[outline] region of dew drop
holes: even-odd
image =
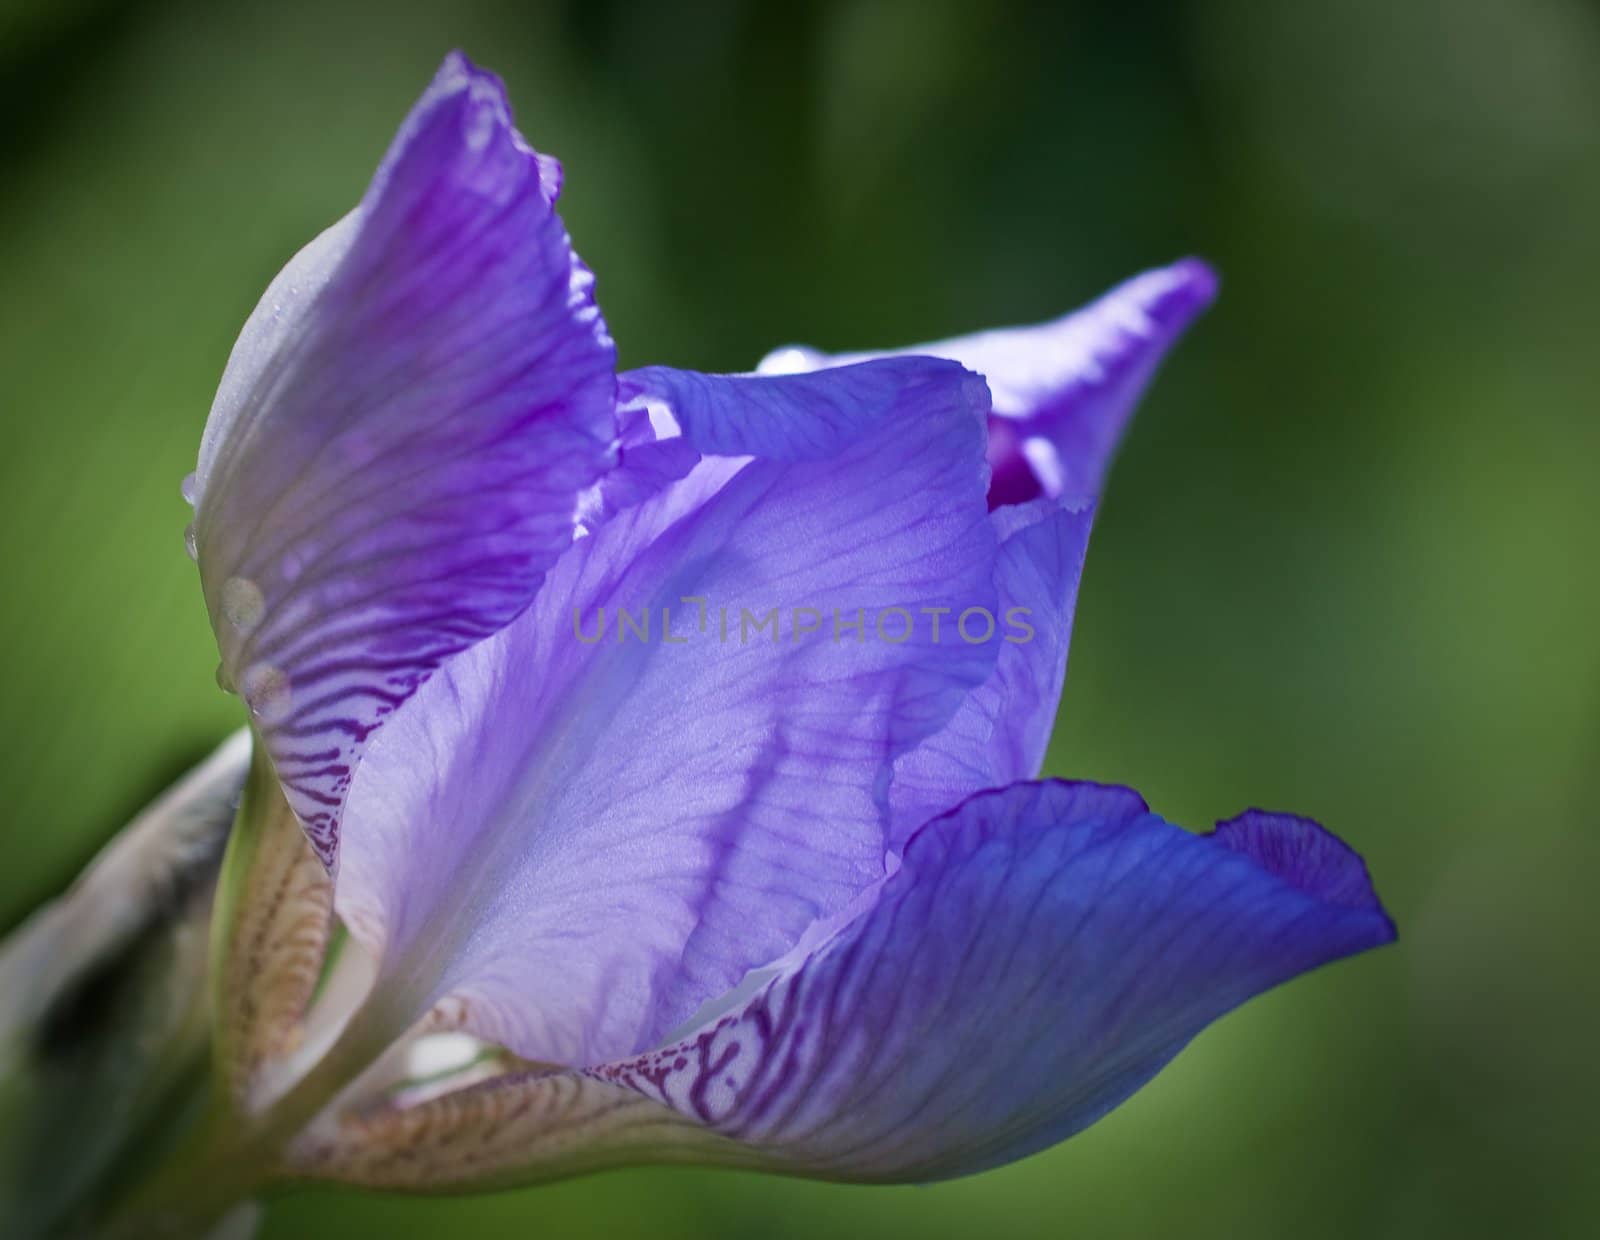
[[[265,607],[264,598],[260,589],[252,580],[240,577],[230,577],[223,584],[221,592],[221,608],[224,618],[232,625],[243,633],[250,633],[260,623]]]
[[[762,360],[761,369],[763,373],[786,375],[796,373],[804,369],[806,360],[803,351],[796,347],[790,346],[775,350]]]
[[[180,492],[184,501],[191,506],[195,504],[197,492],[197,478],[195,472],[191,472],[182,479],[180,486]]]
[[[250,710],[264,724],[270,725],[279,722],[289,714],[291,702],[291,690],[288,674],[282,669],[266,662],[250,666],[243,678],[243,696]]]
[[[214,673],[217,686],[226,693],[235,694],[237,691],[233,681],[224,664],[219,661]]]
[[[190,522],[186,526],[184,532],[185,549],[190,559],[197,562],[198,558],[197,537],[194,523]]]

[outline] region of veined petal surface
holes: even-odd
[[[995,668],[985,683],[968,695],[949,723],[897,763],[891,793],[893,810],[892,847],[897,849],[923,824],[975,793],[1035,778],[1040,773],[1056,718],[1066,671],[1076,601],[1095,511],[1093,503],[1040,499],[996,510],[991,516],[1001,542],[996,571],[1000,640]]]
[[[452,659],[375,737],[350,795],[337,909],[385,964],[373,1004],[400,1025],[449,998],[462,1026],[535,1061],[588,1065],[653,1044],[752,968],[781,956],[813,921],[836,911],[883,874],[892,762],[942,725],[994,666],[997,645],[933,637],[923,607],[993,607],[996,537],[984,503],[984,385],[957,365],[930,359],[891,359],[793,383],[784,379],[693,379],[675,401],[686,441],[714,450],[680,479],[608,519],[559,560],[530,610],[500,634]],[[724,418],[707,432],[691,404],[718,403]]]
[[[994,474],[990,498],[992,506],[1026,501],[1040,495],[1085,500],[1099,495],[1107,469],[1130,416],[1163,357],[1194,318],[1214,300],[1217,277],[1203,261],[1188,259],[1135,276],[1090,304],[1057,320],[1033,326],[993,330],[890,352],[948,357],[986,377],[992,396],[994,418],[989,441],[989,457]],[[827,355],[805,347],[789,346],[770,353],[757,368],[764,373],[802,373],[883,353]]]
[[[244,696],[291,804],[326,865],[336,861],[340,813],[367,738],[448,656],[500,629],[526,607],[548,568],[569,542],[578,494],[598,477],[613,433],[613,348],[592,297],[592,278],[575,256],[553,204],[560,172],[516,133],[499,80],[452,54],[405,122],[359,207],[295,258],[269,289],[237,342],[208,421],[193,485],[195,548],[225,674]]]
[[[968,409],[976,415],[990,408],[990,395],[981,378],[949,366],[933,368],[911,356],[842,363],[819,372],[777,376],[759,374],[719,375],[654,366],[631,371],[619,377],[619,400],[644,405],[654,422],[675,431],[702,453],[726,456],[753,456],[782,461],[825,460],[861,438],[864,422],[879,423],[901,403],[915,411],[917,387],[933,384],[963,386]],[[914,413],[895,422],[902,434],[913,437],[920,430]]]
[[[1165,823],[1128,789],[1049,780],[981,794],[913,837],[900,868],[858,900],[859,911],[820,939],[798,947],[762,986],[678,1042],[582,1072],[535,1072],[502,1077],[408,1106],[384,1104],[328,1119],[291,1154],[302,1174],[377,1187],[464,1189],[528,1184],[634,1162],[697,1162],[865,1182],[928,1181],[980,1171],[1045,1148],[1091,1124],[1142,1086],[1206,1025],[1247,999],[1312,968],[1390,942],[1395,933],[1355,852],[1309,819],[1252,811],[1199,836]]]
[[[897,846],[929,817],[979,791],[1039,775],[1062,691],[1077,592],[1096,503],[1111,458],[1141,394],[1167,351],[1216,292],[1214,273],[1196,259],[1137,275],[1089,305],[1054,322],[1031,327],[995,330],[904,350],[955,359],[985,376],[994,399],[986,449],[992,475],[988,495],[1003,545],[996,582],[1003,614],[1010,618],[995,671],[943,730],[897,764],[894,839]],[[764,373],[809,373],[816,367],[849,362],[866,354],[828,357],[813,350],[791,347],[771,354],[760,365]]]
[[[678,1044],[596,1070],[592,1076],[635,1090],[764,1155],[772,1168],[852,1180],[931,1180],[983,1170],[1045,1148],[1094,1122],[1145,1083],[1206,1025],[1247,999],[1314,967],[1391,941],[1395,933],[1355,852],[1309,819],[1252,811],[1204,836],[1163,822],[1127,789],[1047,780],[980,795],[919,832],[873,906],[744,1005]]]
[[[858,362],[795,375],[711,374],[652,365],[618,376],[619,462],[586,497],[582,518],[589,529],[686,475],[702,454],[793,461],[826,458],[860,433],[862,411],[889,409],[899,400],[898,390],[915,371],[916,362],[902,358]],[[988,407],[987,387],[976,375],[966,377],[972,407]]]

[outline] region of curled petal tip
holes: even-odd
[[[423,106],[454,94],[465,94],[501,119],[508,127],[512,124],[510,104],[502,79],[495,73],[477,66],[458,48],[446,55],[421,101]]]
[[[991,428],[992,508],[1023,502],[1042,494],[1054,498],[1085,498],[1097,494],[1129,418],[1163,358],[1190,324],[1216,298],[1219,282],[1215,270],[1201,258],[1190,257],[1132,276],[1073,313],[1031,326],[993,330],[883,353],[825,354],[805,346],[789,345],[769,353],[757,367],[763,374],[796,374],[901,352],[953,359],[984,377],[995,417]]]
[[[1196,314],[1208,308],[1215,301],[1220,289],[1220,277],[1215,268],[1206,260],[1196,256],[1188,256],[1170,265],[1164,272],[1173,279],[1172,290],[1164,300],[1182,315],[1182,323],[1186,323]]]
[[[441,109],[457,108],[463,149],[474,152],[486,150],[498,135],[504,135],[505,145],[515,162],[531,160],[537,172],[537,181],[541,196],[551,205],[558,199],[563,183],[562,165],[554,157],[535,151],[516,127],[504,81],[494,72],[478,67],[460,49],[448,53],[414,110],[402,135],[413,131]],[[487,182],[485,188],[492,192],[496,185]]]
[[[1390,942],[1398,933],[1374,888],[1366,865],[1360,854],[1310,817],[1252,809],[1218,824],[1211,834],[1219,844],[1251,860],[1283,882],[1334,907],[1379,911],[1387,924]]]
[[[1115,323],[1119,309],[1131,315],[1124,325],[1132,341],[1146,340],[1150,349],[1165,351],[1205,311],[1216,301],[1221,281],[1212,265],[1197,257],[1186,257],[1166,266],[1149,270],[1131,278],[1104,295],[1095,305]],[[1161,356],[1159,352],[1148,361],[1158,363]],[[1129,362],[1142,360],[1130,355]]]
[[[1156,366],[1164,352],[1191,323],[1215,301],[1221,283],[1212,265],[1197,257],[1187,257],[1165,266],[1144,271],[1117,285],[1087,307],[1059,321],[1064,327],[1077,322],[1089,349],[1089,368],[1103,370],[1102,381],[1119,379],[1123,373]],[[1097,317],[1100,323],[1087,332]]]
[[[445,57],[433,79],[413,110],[413,121],[459,97],[468,105],[463,118],[474,120],[486,128],[495,125],[513,129],[510,105],[503,83],[498,75],[478,67],[460,50],[454,50]]]

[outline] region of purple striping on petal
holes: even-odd
[[[1204,836],[1163,823],[1129,789],[1049,781],[982,794],[917,833],[875,905],[777,977],[743,1006],[677,1046],[593,1069],[592,1076],[639,1091],[765,1153],[775,1167],[836,1178],[870,1180],[934,1179],[983,1169],[1045,1147],[1092,1123],[1147,1081],[1204,1026],[1251,996],[1329,961],[1389,942],[1394,932],[1353,853],[1309,820],[1252,813]]]
[[[1092,504],[1074,508],[1063,502],[1043,499],[995,510],[991,517],[1002,543],[996,578],[999,614],[1004,618],[1021,608],[1028,629],[1011,633],[1027,641],[1001,641],[995,668],[986,682],[966,698],[950,722],[897,764],[891,795],[894,817],[890,844],[897,849],[923,823],[979,791],[1034,778],[1040,773],[1057,713],[1066,670],[1076,599],[1094,516]]]
[[[550,564],[570,542],[578,496],[604,468],[613,427],[613,348],[592,297],[592,277],[575,257],[553,205],[559,166],[531,151],[513,127],[499,80],[453,54],[407,119],[358,209],[296,257],[268,291],[237,343],[206,429],[193,491],[200,572],[228,678],[240,687],[291,803],[327,865],[336,862],[341,809],[370,736],[453,654],[497,632],[527,606]]]

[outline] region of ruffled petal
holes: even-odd
[[[659,366],[625,372],[618,377],[619,461],[585,497],[579,522],[590,532],[620,511],[644,500],[686,475],[703,454],[730,457],[758,456],[772,460],[822,459],[859,434],[860,411],[890,408],[900,397],[898,390],[917,379],[915,359],[879,359],[874,365],[854,364],[789,376],[707,374]],[[968,376],[972,406],[988,408],[988,391],[978,376]]]
[[[719,375],[654,366],[624,373],[617,384],[620,403],[646,408],[662,439],[676,432],[702,453],[726,456],[752,456],[781,461],[823,460],[861,438],[864,416],[881,420],[884,412],[903,404],[914,412],[899,424],[913,434],[918,424],[914,411],[924,389],[931,406],[943,397],[937,390],[958,382],[963,388],[967,408],[977,416],[990,408],[990,397],[982,378],[947,368],[934,369],[914,356],[834,366],[819,372],[777,377],[769,375]]]
[[[983,502],[984,385],[954,363],[900,358],[804,380],[696,379],[671,401],[686,443],[731,455],[707,455],[684,477],[606,521],[561,558],[529,612],[501,633],[451,661],[377,736],[351,792],[337,909],[386,965],[374,1005],[402,1023],[446,998],[460,1025],[536,1061],[589,1064],[654,1043],[753,967],[782,955],[814,920],[837,910],[883,873],[892,762],[942,725],[994,666],[997,642],[962,642],[948,624],[935,639],[924,608],[994,608],[995,535]],[[726,414],[711,430],[697,411],[707,401]]]
[[[225,676],[244,696],[293,808],[328,866],[336,860],[339,819],[353,771],[373,730],[450,655],[500,629],[526,607],[548,567],[571,540],[576,498],[602,471],[613,430],[613,348],[592,297],[592,278],[574,255],[554,205],[558,168],[529,149],[514,128],[499,80],[453,54],[409,115],[359,207],[298,255],[267,291],[235,347],[208,422],[191,493],[196,506],[194,543]]]
[[[994,476],[990,496],[992,506],[1026,501],[1041,495],[1085,501],[1099,494],[1108,466],[1132,412],[1165,354],[1193,319],[1214,300],[1217,284],[1214,272],[1200,260],[1189,259],[1133,277],[1078,311],[1037,326],[987,331],[894,352],[948,357],[984,376],[992,393],[994,421],[988,453]],[[800,373],[882,354],[860,353],[831,356],[792,345],[769,354],[758,367],[763,373]]]
[[[1254,811],[1203,836],[1164,823],[1129,789],[1051,781],[980,795],[917,834],[874,906],[803,961],[792,965],[745,1005],[678,1044],[595,1071],[595,1077],[638,1091],[742,1144],[760,1149],[772,1167],[838,1179],[929,1180],[980,1171],[1057,1143],[1098,1119],[1144,1084],[1206,1025],[1245,1000],[1312,968],[1390,941],[1395,935],[1356,853],[1310,820]]]

